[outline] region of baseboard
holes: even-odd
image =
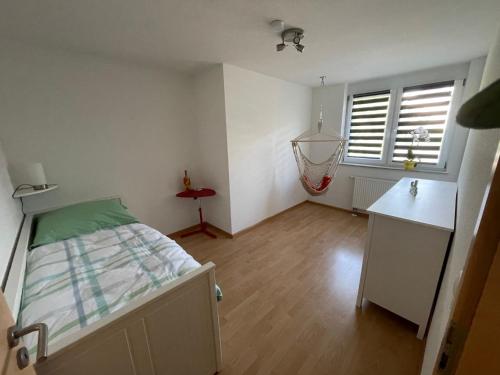
[[[172,238],[175,237],[180,237],[182,234],[198,229],[200,225],[198,224],[197,224],[192,226],[182,229],[178,231],[167,234],[167,236]],[[207,222],[207,227],[217,234],[222,235],[225,237],[229,238],[233,238],[233,235],[223,230],[218,227]]]
[[[224,236],[231,239],[235,236],[234,235],[228,232],[227,232],[216,226],[207,222],[208,227],[213,231],[218,232]]]
[[[316,205],[353,214],[364,217],[368,217],[368,214],[360,212],[354,212],[354,211],[330,205],[309,200],[305,200],[288,208],[275,214],[260,221],[246,228],[232,234],[225,231],[207,222],[208,227],[219,234],[223,235],[224,237],[232,239],[240,236],[251,230],[268,222],[280,215],[295,208],[304,204],[310,203]],[[197,224],[169,234],[166,236],[171,237],[177,237],[187,232],[197,229],[200,226]]]
[[[275,214],[260,221],[252,225],[233,234],[233,238],[238,237],[253,229],[266,223],[278,216],[286,212],[295,208],[308,202],[309,201],[305,200],[303,201]]]
[[[307,200],[307,202],[313,204],[324,207],[328,208],[342,211],[350,213],[356,215],[366,217],[370,216],[367,213],[356,211],[351,210],[335,206],[330,205],[323,203]]]

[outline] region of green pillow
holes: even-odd
[[[31,245],[31,249],[40,246],[82,235],[92,233],[98,230],[111,228],[116,226],[139,222],[138,220],[129,213],[125,207],[121,204],[119,199],[110,199],[81,203],[72,205],[41,214],[36,219],[36,231],[34,239]]]

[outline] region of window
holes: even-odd
[[[351,114],[349,141],[347,149],[347,156],[354,158],[360,158],[381,160],[385,135],[385,130],[387,126],[387,118],[389,111],[390,90],[365,94],[353,95]]]
[[[395,140],[395,144],[392,157],[392,161],[397,162],[405,161],[408,149],[412,142],[412,137],[410,132],[418,127],[422,127],[428,131],[430,138],[428,142],[420,142],[413,146],[413,152],[421,164],[437,165],[444,138],[449,111],[454,88],[454,81],[422,86],[417,86],[403,89]]]
[[[348,108],[346,134],[348,140],[347,151],[344,157],[344,162],[358,164],[400,167],[406,158],[410,145],[419,165],[419,169],[446,169],[446,153],[447,139],[451,133],[449,123],[450,114],[453,110],[457,95],[457,87],[461,87],[462,81],[447,81],[423,85],[398,87],[388,90],[357,93],[348,97]],[[411,132],[421,127],[426,130],[429,136],[426,141],[412,142],[413,138]]]

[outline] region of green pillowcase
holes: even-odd
[[[108,229],[117,226],[138,222],[138,220],[129,213],[125,207],[121,204],[119,199],[104,200],[81,203],[65,207],[41,214],[36,219],[36,233],[33,241],[31,245],[31,249],[40,246],[67,239],[85,234],[89,234],[102,229]]]

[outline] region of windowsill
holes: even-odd
[[[418,169],[418,168],[411,171],[407,171],[402,167],[385,166],[381,165],[377,165],[361,164],[345,162],[341,162],[340,165],[342,165],[360,167],[374,168],[399,171],[411,173],[412,172],[426,173],[437,174],[448,174],[448,171],[444,169]]]

